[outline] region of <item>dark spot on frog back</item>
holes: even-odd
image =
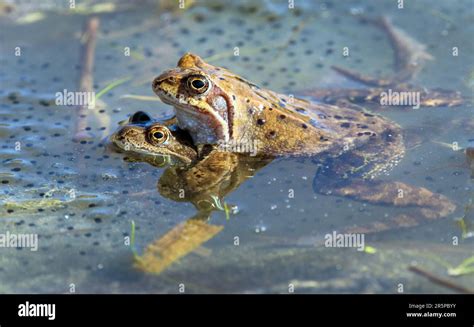
[[[272,130],[273,131],[269,131],[267,134],[267,138],[272,139],[274,139],[275,138],[277,134],[276,131]]]
[[[340,124],[340,127],[344,128],[348,128],[352,125],[351,124],[347,122],[343,122],[345,123]]]
[[[358,131],[357,136],[361,137],[359,136],[364,136],[364,135],[373,137],[376,136],[376,133],[370,131],[367,131],[363,132],[359,132]],[[387,140],[386,142],[388,142]]]

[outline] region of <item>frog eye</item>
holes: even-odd
[[[191,91],[195,93],[202,94],[206,92],[209,88],[210,82],[209,84],[209,80],[205,77],[200,75],[192,75],[187,78],[187,88]]]
[[[168,140],[170,136],[170,131],[165,127],[154,127],[149,130],[148,135],[149,139],[154,143],[162,144],[168,141]]]

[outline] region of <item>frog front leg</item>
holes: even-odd
[[[400,182],[386,181],[377,181],[366,179],[349,179],[331,183],[331,180],[316,176],[313,185],[315,191],[322,194],[341,196],[348,197],[355,200],[372,204],[389,206],[407,209],[405,213],[400,213],[382,220],[375,221],[366,225],[355,225],[346,228],[343,232],[350,233],[372,233],[401,228],[417,226],[427,222],[447,217],[455,211],[456,205],[446,197],[440,194],[434,193],[425,188],[415,186]]]

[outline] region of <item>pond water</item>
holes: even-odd
[[[55,94],[64,90],[76,90],[80,72],[80,34],[88,15],[74,13],[52,1],[49,8],[33,8],[30,2],[14,2],[15,11],[0,16],[0,141],[0,233],[38,234],[38,250],[0,248],[0,293],[92,293],[178,293],[184,286],[187,293],[247,292],[254,293],[286,293],[293,289],[297,293],[398,293],[401,285],[406,293],[451,292],[414,274],[407,268],[414,264],[465,287],[474,289],[474,274],[449,277],[446,264],[455,267],[474,254],[473,232],[474,216],[469,209],[473,198],[473,182],[463,149],[474,142],[472,109],[469,105],[415,110],[389,107],[379,113],[399,123],[407,132],[407,152],[403,161],[381,180],[403,182],[425,188],[444,195],[456,203],[457,210],[448,217],[410,228],[392,230],[365,236],[366,252],[350,248],[330,248],[314,245],[314,240],[334,231],[382,220],[399,212],[400,208],[371,204],[335,196],[318,194],[312,189],[316,168],[311,159],[285,158],[274,160],[225,197],[225,201],[238,206],[238,213],[227,215],[222,211],[213,212],[207,224],[223,227],[215,236],[172,263],[158,275],[134,267],[134,255],[128,243],[135,223],[133,249],[141,256],[146,247],[196,214],[196,209],[191,203],[174,201],[158,193],[157,183],[164,170],[144,162],[125,161],[123,154],[112,152],[104,146],[104,139],[131,113],[142,110],[158,118],[171,116],[172,108],[160,102],[151,89],[151,81],[164,70],[175,66],[180,56],[190,50],[215,65],[223,66],[263,87],[286,94],[320,88],[361,87],[331,70],[331,65],[341,65],[369,74],[390,74],[394,54],[385,35],[372,25],[360,23],[359,16],[388,15],[396,25],[424,44],[436,59],[428,63],[414,81],[418,86],[455,90],[472,96],[474,67],[474,11],[472,0],[440,2],[417,0],[405,3],[405,8],[399,10],[395,1],[297,1],[295,10],[288,9],[287,1],[246,2],[242,5],[214,1],[200,2],[183,10],[167,11],[152,2],[139,2],[135,5],[117,2],[115,10],[95,14],[100,21],[95,52],[94,90],[98,92],[117,80],[126,80],[100,97],[100,107],[89,111],[87,125],[92,138],[81,142],[74,141],[75,107],[55,105]],[[350,57],[341,56],[343,47],[350,48]],[[459,47],[459,56],[452,56],[453,47]],[[123,55],[126,47],[130,48],[131,56]],[[460,149],[452,148],[453,141]]]

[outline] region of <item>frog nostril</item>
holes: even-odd
[[[157,90],[161,88],[161,86],[163,83],[173,85],[177,83],[177,79],[175,77],[171,76],[168,77],[163,75],[160,75],[153,80],[152,85],[153,90]]]
[[[152,86],[153,90],[156,90],[159,85],[162,82],[157,78],[155,78],[152,83]]]

